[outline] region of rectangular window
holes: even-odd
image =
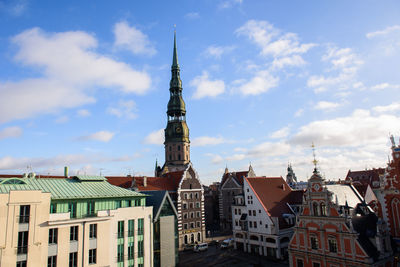
[[[70,241],[78,241],[78,233],[79,229],[78,231],[79,227],[77,226],[71,226],[70,229]]]
[[[94,216],[95,214],[95,202],[93,201],[89,201],[87,204],[87,215],[90,216]]]
[[[77,203],[76,202],[72,202],[68,204],[68,212],[70,212],[70,218],[76,218]]]
[[[57,244],[58,236],[58,228],[51,228],[53,229],[49,229],[49,235],[48,244]]]
[[[249,216],[252,216],[252,210],[249,210]]]
[[[200,208],[200,202],[196,202],[196,208]]]
[[[128,245],[128,258],[129,260],[134,259],[134,242],[129,242]]]
[[[73,253],[69,253],[69,267],[77,267],[77,265],[78,257],[77,252],[71,252]]]
[[[116,203],[116,209],[121,208],[122,204],[122,201],[121,200],[117,200]]]
[[[20,254],[26,254],[28,250],[28,231],[23,231],[25,232],[19,232],[18,235],[18,244],[17,253]]]
[[[311,244],[311,248],[314,249],[318,249],[318,241],[316,237],[311,236],[310,238]]]
[[[197,218],[200,218],[201,217],[201,213],[199,212],[197,212]]]
[[[336,239],[328,239],[329,251],[335,253],[337,253],[337,243]]]
[[[118,238],[123,238],[124,236],[124,221],[118,221]]]
[[[124,254],[124,246],[125,245],[121,244],[117,246],[117,261],[119,262],[123,262]]]
[[[97,249],[89,249],[89,264],[96,264],[97,260]]]
[[[141,235],[143,234],[144,230],[144,220],[145,219],[142,218],[138,219],[138,234]]]
[[[256,210],[253,210],[253,216],[256,216]]]
[[[257,222],[255,220],[253,224],[255,229],[256,227],[257,229]]]
[[[238,226],[239,225],[237,220],[235,220],[235,225]]]
[[[261,210],[259,208],[259,213],[261,213]]]
[[[93,238],[91,239],[97,238],[97,224],[90,224],[89,227],[89,238]]]
[[[190,224],[190,228],[193,229],[195,224],[193,223],[195,222],[191,222]]]
[[[183,226],[184,229],[187,229],[188,228],[188,224],[186,222]]]
[[[197,227],[201,227],[201,222],[198,221],[197,223]]]
[[[301,259],[297,259],[296,264],[297,262],[297,266],[295,267],[304,267],[303,262],[303,260]]]
[[[125,207],[129,207],[130,205],[130,200],[125,200]]]
[[[55,203],[51,203],[50,208],[50,213],[57,213],[57,204]]]
[[[25,260],[23,261],[18,261],[16,265],[16,267],[26,267],[27,265],[27,261]]]
[[[128,220],[128,236],[134,236],[134,220]]]
[[[143,257],[144,253],[144,242],[142,241],[138,241],[138,257]]]
[[[29,223],[30,209],[30,205],[21,205],[20,208],[20,210],[19,223]]]
[[[48,263],[47,267],[56,267],[57,265],[57,256],[55,255],[53,256],[48,257]]]
[[[320,263],[313,262],[312,266],[315,267],[320,267]]]

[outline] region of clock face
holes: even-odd
[[[400,154],[395,154],[395,157],[398,158],[399,158]]]
[[[177,127],[176,130],[177,133],[179,133],[183,130],[179,127]]]

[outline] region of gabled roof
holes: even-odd
[[[128,189],[132,187],[132,185],[133,177],[129,176],[106,176],[107,181],[111,184],[117,186]]]
[[[239,172],[229,172],[224,174],[221,181],[221,186],[226,182],[229,177],[233,177],[233,179],[235,179],[238,184],[243,185],[243,179],[248,176],[249,171],[241,171]]]
[[[154,221],[157,221],[159,217],[162,208],[166,200],[167,201],[168,201],[174,212],[176,217],[178,217],[178,214],[174,204],[171,198],[168,193],[168,191],[146,191],[146,195],[148,196],[146,199],[146,205],[149,206],[153,206],[153,213]]]
[[[385,170],[384,168],[379,168],[375,169],[359,171],[353,171],[349,170],[347,176],[346,175],[346,180],[350,180],[350,177],[355,185],[356,184],[358,183],[362,185],[371,185],[372,188],[378,188],[379,186],[380,185],[376,186],[372,183],[375,181],[379,182],[380,181],[379,176],[380,175],[384,174]]]
[[[101,181],[99,177],[95,179],[83,180],[77,177],[73,177],[71,178],[62,178],[64,179],[56,178],[48,178],[44,179],[38,178],[27,178],[17,179],[24,183],[4,183],[5,181],[9,181],[14,178],[0,178],[0,193],[9,193],[10,191],[23,190],[39,190],[43,192],[51,193],[51,199],[81,199],[104,198],[119,198],[145,196],[144,194],[124,189],[113,185],[107,182],[103,176]]]
[[[293,214],[293,213],[287,204],[300,204],[302,199],[303,191],[293,191],[290,187],[282,177],[256,177],[252,178],[245,178],[251,189],[255,194],[261,203],[268,214],[273,217],[277,217],[279,221],[279,228],[282,229],[291,226],[287,224],[283,217],[283,214]]]

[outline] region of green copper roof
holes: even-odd
[[[0,193],[8,193],[11,191],[28,190],[39,190],[50,193],[52,199],[76,199],[99,198],[119,198],[145,196],[145,195],[137,192],[114,186],[104,180],[93,180],[94,176],[83,176],[85,178],[90,178],[82,181],[82,176],[73,179],[61,179],[41,178],[37,179],[33,178],[14,178],[0,179]],[[16,183],[16,181],[22,181],[26,184]],[[100,179],[98,176],[94,179]]]
[[[77,179],[81,181],[105,181],[106,179],[105,177],[101,176],[97,176],[83,175],[80,175],[76,176]]]
[[[172,68],[179,68],[178,59],[177,51],[176,40],[176,30],[174,33],[174,43],[173,58]]]

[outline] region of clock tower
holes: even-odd
[[[171,171],[176,171],[185,169],[187,164],[190,162],[190,150],[189,129],[186,123],[186,112],[185,103],[182,97],[182,82],[180,78],[180,68],[178,63],[178,59],[176,41],[176,31],[174,34],[174,39],[173,60],[171,68],[171,73],[172,75],[170,83],[170,98],[168,104],[167,112],[168,122],[165,131],[165,164],[163,170],[164,172]]]

